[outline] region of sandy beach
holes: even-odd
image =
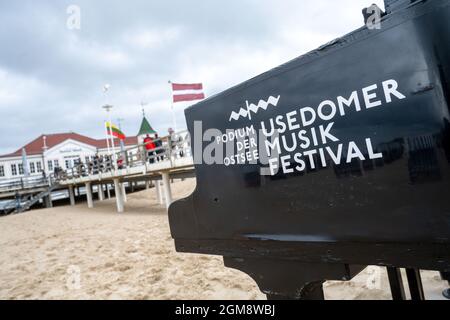
[[[221,257],[176,253],[170,234],[166,210],[157,203],[154,188],[129,195],[125,214],[116,214],[114,199],[95,203],[95,209],[88,210],[85,202],[72,207],[67,206],[32,211],[19,215],[0,218],[0,299],[265,299],[253,280],[243,273],[224,267]],[[371,268],[364,271],[350,282],[326,282],[325,293],[327,299],[391,299],[385,272],[383,268]],[[436,272],[423,271],[423,276],[427,299],[443,299],[441,292],[447,287]],[[173,192],[176,199],[189,195],[195,187],[195,179],[173,184]]]

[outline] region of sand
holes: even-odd
[[[0,218],[0,299],[212,299],[265,299],[253,280],[241,272],[223,267],[222,257],[176,253],[170,234],[166,210],[157,203],[154,189],[128,195],[125,214],[116,214],[114,199],[95,203],[95,209],[87,209],[85,202],[72,207],[67,206],[32,211],[19,215]],[[364,271],[350,282],[326,282],[325,293],[327,299],[390,299],[385,271],[381,268],[372,268]],[[436,272],[422,272],[427,299],[443,299],[441,291],[447,287]],[[191,194],[195,185],[194,179],[173,184],[174,198],[181,198]],[[371,279],[379,280],[372,284]]]

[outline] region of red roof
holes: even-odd
[[[43,153],[44,141],[44,136],[46,137],[46,145],[48,149],[49,149],[67,140],[71,139],[86,144],[93,146],[99,149],[107,148],[106,138],[102,139],[95,139],[75,133],[71,132],[72,133],[66,133],[54,134],[42,135],[37,138],[18,150],[13,153],[5,155],[0,156],[1,158],[10,157],[16,157],[22,155],[22,149],[25,148],[27,155],[39,155]],[[136,145],[138,141],[137,137],[127,137],[124,142],[125,146],[130,145]],[[114,139],[115,145],[118,147],[120,143],[117,139]]]

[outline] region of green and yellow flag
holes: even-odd
[[[106,122],[106,126],[108,134],[113,136],[121,140],[125,140],[126,136],[125,135],[118,127],[113,124],[109,122]]]

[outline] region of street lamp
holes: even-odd
[[[117,159],[115,151],[114,138],[111,127],[112,126],[111,115],[111,111],[113,107],[113,106],[106,103],[103,107],[106,111],[108,113],[108,117],[109,127],[107,127],[107,134],[109,134],[111,139],[112,156],[113,158],[114,163],[114,167],[117,171],[118,168],[117,163]],[[105,97],[105,101],[107,101],[107,94],[111,86],[110,84],[105,84],[103,87],[103,92]],[[107,139],[107,145],[108,143],[108,137]]]

